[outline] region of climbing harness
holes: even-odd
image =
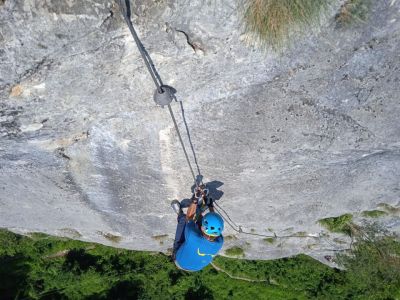
[[[209,194],[209,189],[203,184],[201,184],[196,188],[192,197],[192,201],[196,201],[197,205],[196,212],[194,216],[194,221],[196,222],[204,212],[211,207],[213,202]]]
[[[174,89],[171,87],[163,84],[161,78],[157,72],[153,63],[149,55],[145,49],[138,36],[132,24],[130,11],[129,0],[119,0],[120,7],[124,18],[134,39],[134,40],[141,55],[156,87],[153,98],[156,103],[162,107],[167,106],[176,131],[185,156],[187,162],[191,173],[195,183],[197,188],[199,184],[191,163],[184,143],[172,109],[170,105],[173,99],[175,99],[174,93]],[[190,139],[190,135],[188,134],[195,162],[197,166],[198,174],[198,178],[201,178],[200,170],[197,163],[197,159],[194,150],[193,146]],[[187,132],[189,132],[185,119],[184,121]],[[181,102],[181,107],[182,113],[184,113],[183,108]]]

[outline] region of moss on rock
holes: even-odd
[[[351,230],[350,226],[352,221],[353,216],[350,214],[343,214],[343,215],[336,217],[331,217],[322,219],[317,222],[327,229],[332,232],[343,233],[350,235],[351,234]]]

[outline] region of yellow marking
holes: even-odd
[[[197,254],[200,256],[204,256],[208,255],[212,257],[215,257],[216,255],[209,254],[203,253],[200,252],[199,247],[197,250]]]

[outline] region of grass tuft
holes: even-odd
[[[378,206],[378,208],[383,210],[390,214],[400,214],[400,208],[395,207],[390,205],[391,204],[384,203],[380,203],[376,206]]]
[[[307,237],[308,236],[307,232],[303,231],[299,231],[301,232],[297,232],[293,234],[294,236],[301,237]]]
[[[244,254],[244,250],[241,248],[237,246],[230,248],[225,250],[225,254],[229,256],[243,256]]]
[[[234,235],[227,235],[225,236],[224,237],[224,241],[228,241],[237,240],[238,238]]]
[[[119,243],[122,239],[122,237],[120,236],[115,235],[110,233],[106,233],[101,231],[98,231],[98,234],[102,235],[105,238],[113,243]]]
[[[336,16],[335,19],[338,25],[343,26],[347,26],[352,24],[361,22],[365,22],[368,17],[371,5],[371,0],[347,0],[341,7],[339,12]]]
[[[372,210],[368,211],[363,211],[361,214],[363,217],[376,218],[386,215],[387,215],[387,213],[383,211],[379,210]]]
[[[152,236],[152,240],[153,239],[159,242],[160,245],[164,245],[165,240],[168,238],[168,234],[163,234],[161,235],[156,235]]]
[[[351,227],[352,215],[350,214],[346,214],[336,217],[331,217],[322,219],[317,222],[332,232],[343,233],[350,235],[351,233]]]
[[[246,30],[262,43],[270,45],[275,50],[281,49],[288,41],[291,33],[296,29],[306,29],[318,23],[322,12],[328,7],[328,0],[246,0],[245,17]]]
[[[346,244],[348,243],[344,240],[338,238],[334,238],[333,241],[338,244]]]
[[[80,232],[76,230],[71,228],[64,228],[60,229],[61,232],[66,235],[74,239],[77,239],[82,237],[83,236],[79,233]]]
[[[272,237],[268,237],[270,238],[264,238],[263,240],[268,243],[271,244],[273,244],[274,243],[276,239]]]
[[[168,236],[168,234],[163,234],[161,235],[156,235],[152,236],[152,240],[153,239],[158,241],[166,239]]]

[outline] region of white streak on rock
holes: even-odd
[[[179,181],[175,180],[176,176],[172,167],[171,168],[171,163],[173,160],[172,154],[171,145],[170,133],[172,129],[172,125],[164,129],[159,131],[160,153],[160,159],[162,170],[165,175],[165,179],[167,183],[168,188],[169,188],[174,199],[178,199],[179,198],[178,194],[179,190]]]
[[[34,123],[32,124],[26,125],[22,125],[20,128],[21,131],[24,132],[31,132],[39,130],[43,127],[43,124],[39,123]]]

